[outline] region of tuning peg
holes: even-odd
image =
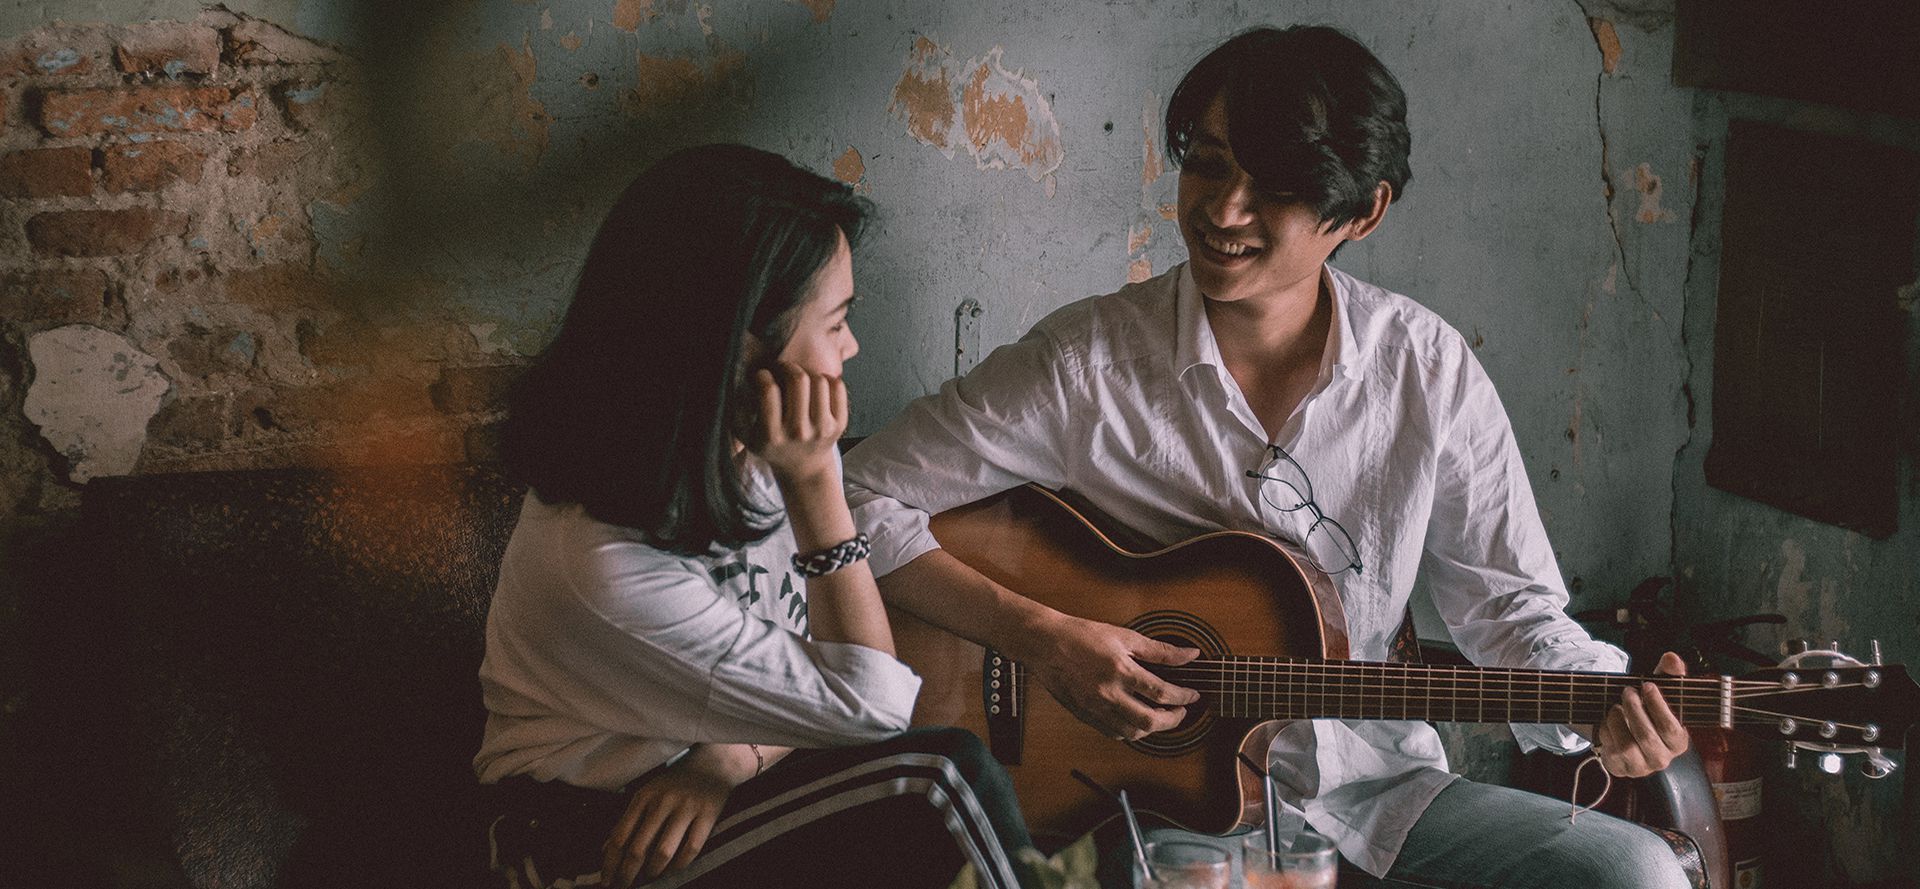
[[[1788,655],[1795,655],[1807,652],[1811,647],[1810,639],[1802,638],[1794,638],[1787,641],[1786,645]]]
[[[1870,657],[1869,664],[1879,666],[1883,664],[1881,642],[1877,639],[1870,640]]]
[[[1821,754],[1817,760],[1818,768],[1823,772],[1830,775],[1837,775],[1842,771],[1843,763],[1839,754],[1830,752]]]
[[[1878,780],[1888,776],[1897,768],[1896,764],[1883,754],[1878,747],[1866,749],[1865,757],[1861,763],[1860,770],[1868,778]]]
[[[1827,647],[1825,650],[1836,652],[1840,652],[1840,643],[1836,640],[1831,640],[1827,643]]]
[[[1797,748],[1790,744],[1785,748],[1784,763],[1786,769],[1792,770],[1797,768]]]

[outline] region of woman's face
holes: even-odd
[[[850,249],[843,233],[839,237],[835,252],[810,281],[797,309],[792,335],[778,357],[779,362],[794,364],[812,373],[835,377],[841,377],[843,364],[858,352],[858,344],[851,330],[847,315],[854,297]]]

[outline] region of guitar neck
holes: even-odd
[[[1599,722],[1627,687],[1653,681],[1677,717],[1686,725],[1723,725],[1731,698],[1727,677],[1651,677],[1626,674],[1488,667],[1464,667],[1374,662],[1229,656],[1200,659],[1181,666],[1153,668],[1166,679],[1207,695],[1212,710],[1226,717],[1265,719],[1421,720],[1478,723],[1556,723],[1587,725]]]

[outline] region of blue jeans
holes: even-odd
[[[1413,828],[1386,879],[1372,877],[1343,862],[1338,889],[1650,889],[1687,889],[1689,883],[1670,847],[1657,834],[1632,823],[1597,812],[1584,812],[1570,825],[1568,802],[1502,786],[1479,783],[1459,778],[1437,796]],[[1181,835],[1230,847],[1237,852],[1242,837],[1215,838],[1162,829],[1148,831],[1149,841]]]
[[[1438,795],[1413,828],[1386,879],[1375,879],[1356,870],[1342,871],[1340,889],[1400,889],[1404,887],[1455,889],[1687,889],[1689,883],[1672,850],[1658,835],[1638,825],[1597,812],[1585,812],[1569,824],[1569,802],[1511,788],[1458,779]]]

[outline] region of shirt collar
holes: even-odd
[[[1357,380],[1364,377],[1366,364],[1362,359],[1359,337],[1354,324],[1356,301],[1353,293],[1354,279],[1328,266],[1323,266],[1322,275],[1332,296],[1333,318],[1330,333],[1329,349],[1323,359],[1323,377],[1330,371],[1346,378]],[[1331,367],[1326,366],[1330,359]]]
[[[1182,264],[1176,283],[1175,302],[1176,306],[1175,317],[1174,369],[1176,378],[1182,378],[1195,367],[1206,365],[1224,373],[1224,361],[1219,351],[1217,342],[1206,319],[1203,299],[1191,274],[1190,265]]]
[[[1209,366],[1225,380],[1226,369],[1216,339],[1206,318],[1204,300],[1191,275],[1190,266],[1183,264],[1176,283],[1174,367],[1176,378],[1182,378],[1195,367]],[[1364,363],[1361,359],[1359,342],[1353,326],[1352,278],[1323,265],[1322,275],[1332,297],[1333,318],[1330,326],[1328,347],[1323,354],[1319,377],[1323,382],[1334,375],[1357,380],[1364,376]]]

